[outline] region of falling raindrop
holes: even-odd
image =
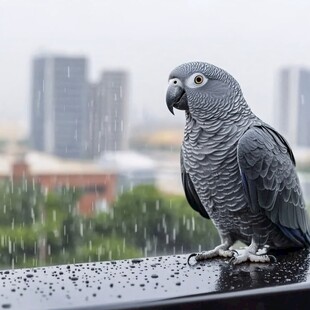
[[[189,231],[190,229],[190,220],[188,219],[186,219],[186,230]]]
[[[169,244],[169,234],[166,234],[166,244]]]
[[[177,240],[176,239],[176,230],[174,226],[173,231],[173,241]]]
[[[8,246],[8,253],[11,254],[12,254],[12,243],[10,238],[9,237]]]
[[[196,218],[192,217],[192,231],[195,231],[195,219]]]
[[[300,95],[301,101],[301,105],[304,105],[305,104],[304,95],[302,94]]]
[[[53,222],[56,222],[56,210],[53,210],[52,214],[53,218]]]
[[[145,213],[146,213],[147,209],[146,208],[146,203],[144,202],[142,206],[142,212]]]
[[[83,237],[84,235],[84,225],[82,221],[80,223],[80,236]]]
[[[156,200],[156,211],[158,211],[160,206],[160,204],[159,200]]]

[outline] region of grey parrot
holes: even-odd
[[[221,238],[221,244],[213,249],[196,254],[195,259],[198,261],[218,256],[231,257],[232,264],[238,264],[246,261],[267,263],[272,261],[270,254],[259,255],[259,249],[282,249],[310,247],[310,223],[295,166],[294,155],[287,141],[273,128],[259,119],[251,110],[243,96],[240,86],[232,76],[222,69],[204,62],[191,62],[179,66],[171,72],[166,97],[167,108],[174,114],[173,108],[185,111],[186,122],[181,150],[181,174],[185,195],[191,207],[207,219],[211,219],[218,231]],[[243,251],[236,251],[231,248],[238,239],[247,246]]]

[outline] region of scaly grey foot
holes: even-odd
[[[220,249],[215,248],[215,249],[209,251],[205,251],[197,254],[195,258],[197,260],[195,261],[200,261],[215,257],[225,257],[225,258],[229,257],[233,257],[234,253],[232,250],[224,250],[220,248]]]
[[[188,264],[190,264],[189,262],[192,257],[195,257],[196,262],[200,261],[205,260],[216,257],[225,257],[225,258],[229,257],[233,257],[235,251],[233,250],[228,249],[229,247],[230,246],[226,243],[224,243],[209,251],[204,251],[200,253],[196,254],[196,253],[191,254],[188,258]]]

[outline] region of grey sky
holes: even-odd
[[[174,119],[165,107],[165,91],[169,72],[176,66],[184,62],[196,60],[206,61],[222,67],[234,75],[241,85],[246,98],[253,110],[266,121],[272,122],[275,79],[277,70],[284,65],[301,65],[310,66],[310,38],[308,34],[310,27],[310,1],[270,0],[251,1],[247,0],[81,0],[0,0],[0,60],[1,76],[0,99],[0,121],[16,121],[27,124],[30,104],[31,68],[31,60],[34,55],[43,52],[50,52],[85,55],[89,58],[90,79],[97,80],[102,69],[125,68],[131,72],[131,92],[132,114],[139,119],[156,117],[172,123],[183,120],[181,113]]]

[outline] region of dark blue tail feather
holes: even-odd
[[[287,237],[296,244],[297,247],[310,247],[310,236],[309,232],[304,233],[299,229],[294,229],[286,227],[280,224],[277,225],[284,235]]]

